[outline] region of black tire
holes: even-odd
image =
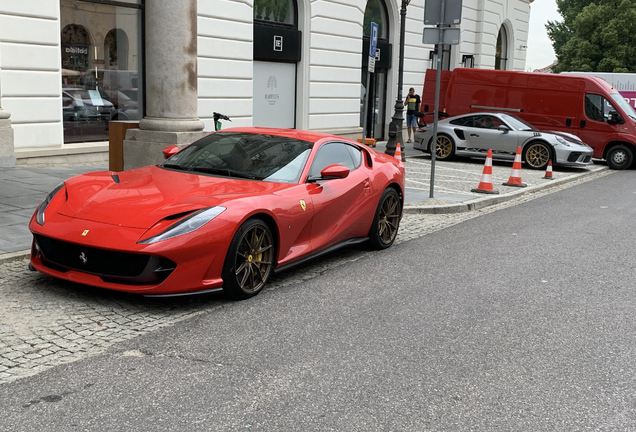
[[[383,193],[379,201],[371,228],[369,234],[369,238],[371,247],[378,250],[390,247],[394,242],[399,228],[401,205],[398,194],[393,188],[389,187]]]
[[[224,263],[222,274],[224,291],[232,300],[243,300],[255,296],[262,290],[273,269],[276,253],[276,248],[271,230],[265,222],[257,217],[245,222],[238,230],[233,238]]]
[[[437,139],[436,156],[436,160],[443,161],[450,160],[454,158],[455,154],[455,144],[453,139],[449,135],[445,134],[438,134]],[[429,141],[429,153],[432,153],[432,145],[433,137]]]
[[[618,145],[613,147],[607,152],[606,156],[606,160],[608,165],[611,169],[618,170],[622,170],[628,168],[632,164],[634,157],[632,150],[628,147],[624,145]]]
[[[552,151],[549,145],[544,142],[536,141],[528,144],[523,151],[523,158],[529,168],[539,170],[544,169],[548,166],[549,161],[553,159],[552,155]]]

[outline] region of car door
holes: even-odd
[[[585,119],[580,120],[577,134],[584,142],[595,148],[594,157],[602,157],[602,152],[597,151],[597,147],[604,148],[607,141],[609,141],[611,135],[620,132],[621,125],[607,123],[609,112],[616,109],[613,104],[608,99],[601,95],[589,93],[585,95],[584,104]]]
[[[367,236],[373,217],[375,209],[371,183],[371,169],[362,150],[356,146],[340,142],[326,142],[318,149],[311,166],[308,177],[308,187],[314,210],[311,231],[311,242],[314,250],[319,250],[350,238]],[[339,179],[313,180],[320,177],[320,173],[324,168],[334,164],[342,165],[350,169],[350,174],[345,178]]]
[[[473,126],[468,133],[468,138],[471,142],[471,146],[485,152],[489,149],[493,149],[493,155],[507,156],[515,154],[519,143],[518,133],[513,129],[502,121],[498,116],[485,114],[476,116],[473,122]],[[498,128],[503,125],[509,129],[507,131],[503,131]]]

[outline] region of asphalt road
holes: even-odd
[[[0,386],[0,431],[147,430],[327,430],[346,431],[583,430],[636,430],[636,305],[633,220],[636,209],[636,170],[615,174],[462,223],[325,272],[322,276],[267,292],[251,300],[227,304],[200,316],[116,345],[101,355],[51,369],[38,375]]]

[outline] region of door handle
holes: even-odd
[[[475,137],[479,137],[479,135],[477,134],[471,133],[470,136]]]
[[[566,121],[566,126],[569,127],[571,126],[572,120],[571,118],[567,118]]]
[[[363,183],[364,190],[365,189],[369,189],[370,185],[370,181],[369,180],[365,180]]]
[[[580,127],[583,128],[586,126],[586,120],[581,120],[580,123]]]

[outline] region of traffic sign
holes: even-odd
[[[462,0],[444,0],[444,15],[443,22],[440,20],[442,8],[442,0],[425,0],[424,17],[424,25],[457,25],[461,23],[462,7]]]
[[[460,28],[442,28],[442,38],[440,41],[440,28],[424,28],[423,37],[423,44],[431,44],[435,45],[439,44],[450,45],[455,45],[459,44],[460,36]]]
[[[369,56],[375,57],[376,53],[377,44],[378,38],[379,28],[378,24],[372,22],[371,25],[370,43]]]

